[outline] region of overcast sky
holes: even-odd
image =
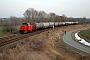
[[[0,18],[2,18],[6,17],[4,18],[12,16],[23,17],[23,13],[29,8],[34,8],[34,9],[39,11],[40,10],[45,11],[47,13],[53,12],[57,14],[57,15],[61,15],[64,14],[68,17],[84,17],[85,15],[86,18],[90,18],[90,0],[0,0]]]

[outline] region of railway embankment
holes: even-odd
[[[9,46],[8,47],[12,46],[11,47],[13,48],[9,48],[2,50],[2,52],[0,54],[0,59],[2,60],[6,60],[4,59],[9,60],[83,60],[81,59],[87,60],[89,59],[88,54],[78,50],[66,44],[62,41],[62,35],[66,29],[67,31],[74,30],[80,28],[87,27],[85,26],[90,26],[90,25],[72,25],[70,26],[62,26],[57,28],[53,30],[54,29],[50,30],[44,31],[40,33],[34,35],[21,40],[16,42],[15,45],[15,47],[13,47],[13,43]],[[5,47],[7,47],[6,45]]]

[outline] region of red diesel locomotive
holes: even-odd
[[[36,30],[35,29],[35,25],[34,24],[26,23],[27,22],[23,23],[22,24],[20,27],[19,33],[20,32],[22,34]]]

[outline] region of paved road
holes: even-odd
[[[65,34],[67,35],[64,34],[62,38],[63,38],[63,41],[69,45],[78,49],[85,52],[90,54],[90,47],[87,47],[74,41],[71,36],[71,33],[75,31],[70,31]]]

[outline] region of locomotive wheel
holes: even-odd
[[[28,33],[28,31],[24,31],[23,30],[24,34]]]
[[[30,33],[30,30],[28,30],[28,33]]]
[[[24,34],[24,31],[22,30],[18,31],[21,33],[19,34]]]

